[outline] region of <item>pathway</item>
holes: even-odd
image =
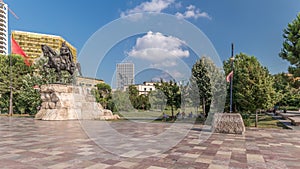
[[[129,158],[114,155],[106,151],[89,139],[78,121],[37,121],[33,119],[25,118],[12,118],[0,117],[0,168],[33,169],[38,168],[61,169],[65,168],[110,169],[164,169],[168,168],[173,169],[196,169],[201,168],[206,169],[247,168],[286,169],[284,168],[300,169],[300,131],[292,130],[264,129],[248,129],[244,135],[212,134],[208,139],[203,142],[199,139],[199,134],[206,132],[200,130],[201,126],[196,125],[179,144],[167,151],[154,157],[141,158],[141,154],[146,152],[128,152],[132,156]],[[170,124],[158,123],[140,123],[134,124],[128,121],[122,121],[118,122],[109,122],[112,127],[117,131],[121,133],[131,135],[137,138],[145,132],[153,134],[163,131],[168,128]],[[154,153],[155,147],[151,150],[146,150]],[[124,143],[131,147],[130,143]]]

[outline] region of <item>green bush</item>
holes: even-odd
[[[298,107],[294,106],[289,106],[285,107],[286,109],[287,110],[294,111],[298,111],[300,109]]]
[[[245,112],[241,112],[243,113],[240,113],[243,119],[244,124],[247,128],[248,127],[252,124],[251,123],[250,113]]]

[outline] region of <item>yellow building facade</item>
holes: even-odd
[[[34,60],[34,59],[39,58],[42,54],[41,44],[42,45],[47,45],[53,49],[58,52],[63,42],[65,41],[67,45],[70,49],[72,53],[74,63],[76,63],[77,57],[77,51],[75,47],[71,45],[71,44],[61,37],[56,35],[43,34],[39,33],[20,31],[12,31],[12,36],[26,54],[29,57]]]

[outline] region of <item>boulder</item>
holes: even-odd
[[[213,117],[212,127],[212,131],[218,133],[239,134],[244,134],[245,130],[245,126],[242,117],[239,113],[215,113]]]

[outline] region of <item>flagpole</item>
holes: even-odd
[[[231,76],[230,79],[230,113],[234,112],[232,110],[233,91],[233,76]],[[234,59],[234,45],[232,42],[231,47],[231,53],[232,51],[231,55],[231,59],[230,57],[231,63],[231,70],[233,73],[234,67],[234,63],[233,65]]]
[[[12,100],[13,102],[13,97],[12,82],[12,56],[10,53],[9,57],[10,55],[10,92],[9,107],[9,116],[12,116],[13,114],[13,105]]]

